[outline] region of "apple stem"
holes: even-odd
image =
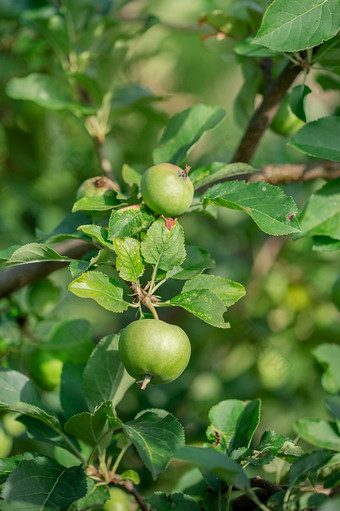
[[[136,382],[141,388],[143,390],[145,390],[147,385],[151,382],[152,378],[152,376],[148,374],[144,374],[146,375],[143,375],[143,380]]]

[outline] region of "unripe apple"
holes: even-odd
[[[117,186],[108,178],[104,176],[98,176],[87,179],[83,182],[78,189],[76,195],[77,201],[84,197],[100,196],[108,193],[111,194],[111,191],[117,190]]]
[[[184,370],[189,362],[191,351],[190,341],[184,331],[178,326],[169,324],[158,319],[144,319],[132,322],[123,330],[120,336],[119,349],[121,359],[128,373],[137,380],[141,382],[141,387],[143,390],[150,381],[153,384],[162,384],[170,382],[177,378]]]
[[[121,489],[117,487],[109,488],[110,497],[105,503],[103,507],[102,506],[102,511],[130,511],[130,501],[128,495]]]
[[[33,378],[41,388],[47,391],[51,391],[56,390],[60,386],[62,369],[63,369],[63,362],[53,354],[44,350],[37,349],[32,356],[29,363],[29,370]]]
[[[194,192],[194,187],[188,175],[189,167],[184,170],[179,167],[169,163],[163,163],[150,167],[142,176],[140,188],[143,200],[150,209],[156,213],[168,217],[177,217],[186,211],[192,201]]]
[[[283,136],[293,136],[305,123],[295,115],[292,111],[289,104],[289,95],[286,95],[282,101],[272,121],[270,128],[276,133]]]

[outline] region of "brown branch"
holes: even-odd
[[[68,262],[49,261],[43,262],[22,264],[13,267],[0,273],[0,298],[6,297],[15,291],[29,284],[31,284],[47,276],[53,272],[68,265]],[[91,244],[81,240],[68,240],[54,247],[57,252],[72,259],[79,259],[94,247]]]
[[[250,120],[246,131],[233,157],[232,162],[242,162],[249,163],[252,159],[255,153],[259,143],[265,131],[270,124],[285,94],[301,71],[301,67],[289,62],[275,81],[269,85],[262,102],[254,113]]]
[[[293,164],[295,163],[267,165],[257,172],[245,174],[237,174],[224,177],[201,187],[197,187],[196,191],[202,193],[207,189],[213,185],[224,182],[234,180],[242,180],[250,182],[264,181],[273,185],[297,182],[305,182],[321,178],[326,179],[334,179],[340,177],[340,163],[328,161],[314,161],[316,162],[301,163]]]
[[[286,488],[278,485],[272,482],[258,476],[250,479],[250,486],[253,488],[257,488],[255,492],[260,501],[265,503],[269,498],[271,496],[278,492],[286,490]],[[251,511],[257,509],[257,505],[251,500],[249,496],[245,495],[241,495],[232,501],[232,507],[233,511]]]
[[[336,163],[329,161],[316,161],[318,162],[295,164],[267,165],[263,167],[261,172],[252,174],[250,175],[248,180],[252,182],[259,181],[265,181],[271,184],[279,184],[295,182],[304,182],[314,180],[319,178],[328,179],[334,179],[340,177],[340,163]]]
[[[112,171],[112,166],[105,154],[104,147],[104,142],[100,140],[96,137],[93,138],[99,162],[100,168],[104,175],[114,183],[114,185],[115,189],[119,191],[120,190],[120,186],[116,179],[115,178]]]
[[[125,491],[133,496],[139,506],[139,508],[143,511],[153,511],[151,507],[145,502],[142,496],[138,491],[132,482],[128,480],[124,480],[126,481],[120,481],[116,484],[123,487]]]

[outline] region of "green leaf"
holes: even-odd
[[[246,294],[245,287],[240,284],[218,276],[205,274],[201,274],[187,281],[184,285],[182,292],[186,292],[194,290],[199,290],[208,289],[219,297],[223,302],[226,307],[231,306]]]
[[[289,487],[291,488],[300,482],[304,481],[305,479],[310,478],[314,481],[316,481],[317,470],[324,466],[332,457],[333,453],[324,449],[320,449],[311,453],[305,454],[303,455],[291,466],[289,476]]]
[[[208,251],[202,248],[195,246],[186,245],[186,250],[187,254],[186,258],[183,263],[179,266],[174,267],[173,269],[166,273],[160,272],[157,273],[157,279],[160,280],[164,278],[171,278],[177,280],[185,280],[190,279],[201,273],[204,269],[211,268],[215,268],[215,261],[211,257]]]
[[[209,418],[211,423],[207,430],[207,436],[210,441],[224,450],[238,449],[242,447],[248,448],[255,431],[259,423],[260,413],[260,400],[249,401],[231,400],[224,400],[209,410]]]
[[[307,418],[299,420],[294,423],[294,430],[297,434],[299,436],[311,444],[319,447],[336,451],[340,451],[340,436],[335,422],[327,421],[319,419]]]
[[[28,437],[33,439],[35,441],[51,443],[55,448],[57,446],[69,450],[70,446],[61,435],[60,433],[45,423],[40,421],[38,418],[27,415],[21,415],[18,419],[19,422],[25,425]],[[80,461],[76,458],[77,462]]]
[[[290,455],[288,460],[288,455],[286,452],[286,448],[287,444],[291,444],[292,442],[289,438],[283,435],[277,434],[274,432],[269,430],[264,432],[258,445],[254,448],[250,457],[247,456],[247,458],[252,465],[260,465],[269,463],[276,456],[282,458],[292,463],[296,460],[297,456]],[[303,453],[300,449],[300,455]]]
[[[13,472],[20,462],[31,459],[35,456],[31,453],[26,452],[28,453],[21,454],[17,454],[17,455],[6,458],[1,458],[0,461],[0,484],[3,484],[4,482],[10,474],[12,472]]]
[[[72,416],[65,424],[64,428],[67,433],[76,437],[82,440],[93,447],[100,446],[101,450],[107,448],[111,441],[114,429],[122,427],[122,423],[115,414],[111,401],[104,402],[95,409],[93,413],[85,412]]]
[[[54,243],[62,241],[66,239],[70,239],[74,238],[79,239],[83,237],[81,233],[78,231],[78,227],[83,224],[89,221],[89,217],[80,211],[75,213],[69,213],[56,227],[53,231],[47,234],[44,233],[37,228],[37,233],[39,237],[39,241],[43,243]]]
[[[87,225],[82,225],[78,227],[78,231],[79,230],[85,234],[96,240],[102,245],[110,250],[114,250],[113,249],[112,243],[108,241],[108,230],[103,227],[97,225],[91,224]]]
[[[162,417],[155,413],[147,411],[132,421],[124,424],[124,431],[133,443],[146,466],[151,472],[153,479],[157,478],[161,472],[165,470],[177,450],[184,445],[184,433],[183,428],[174,416],[169,413]]]
[[[115,238],[113,242],[114,248],[117,255],[116,268],[121,278],[126,281],[137,283],[139,278],[143,275],[144,271],[144,264],[143,264],[140,252],[140,242],[133,238],[125,238],[121,239]]]
[[[250,174],[259,170],[245,163],[235,163],[227,164],[224,162],[215,162],[211,164],[191,171],[190,172],[190,178],[194,185],[194,189],[199,189],[206,186],[210,185],[210,184],[225,178],[228,178],[234,175]]]
[[[83,344],[87,344],[92,342],[91,330],[90,323],[84,319],[73,319],[69,320],[65,320],[60,322],[53,328],[47,341],[39,343],[39,349],[47,350],[50,351],[73,350]]]
[[[206,432],[208,440],[216,445],[220,445],[223,450],[227,450],[234,436],[236,429],[238,420],[245,407],[245,402],[231,399],[229,400],[222,401],[210,409],[208,416],[211,423]]]
[[[168,271],[179,265],[185,260],[186,254],[183,229],[177,221],[172,221],[169,228],[166,220],[159,218],[149,228],[145,237],[141,244],[141,249],[144,260],[148,263],[156,266],[160,269]]]
[[[288,144],[302,152],[312,156],[338,162],[340,159],[340,150],[338,142],[340,135],[340,117],[330,116],[328,117],[324,117],[309,123],[302,127],[293,137]]]
[[[32,511],[46,511],[56,509],[63,511],[67,511],[71,504],[86,494],[86,479],[84,471],[82,467],[76,466],[69,468],[65,468],[55,461],[44,457],[37,457],[31,460],[22,461],[7,479],[2,492],[3,501],[2,506],[2,511],[16,511],[20,509],[24,509]]]
[[[340,435],[340,394],[338,394],[327,399],[326,401],[326,405],[329,410],[334,416],[337,420],[339,432]]]
[[[145,499],[145,500],[151,507],[154,511],[200,511],[200,507],[191,496],[180,493],[175,493],[168,495],[160,492],[156,492],[150,496]]]
[[[48,75],[36,73],[33,73],[23,78],[12,78],[8,83],[6,87],[6,92],[8,96],[14,99],[34,101],[33,102],[48,109],[55,110],[69,110],[87,115],[94,114],[96,113],[95,109],[87,106],[72,102],[65,97],[59,88],[58,84],[53,78]]]
[[[61,377],[60,400],[65,417],[68,419],[74,415],[84,412],[88,410],[82,386],[82,381],[84,366],[76,365],[69,361],[64,363]]]
[[[84,298],[91,298],[104,308],[113,312],[122,312],[127,309],[129,304],[123,300],[123,290],[120,284],[112,278],[106,276],[102,273],[97,271],[88,271],[70,283],[68,289],[77,296]]]
[[[335,394],[340,391],[340,346],[336,344],[321,344],[314,349],[312,353],[317,360],[324,369],[325,371],[323,375],[321,380],[323,388],[328,392],[332,394]]]
[[[290,94],[289,101],[290,107],[293,113],[300,119],[306,123],[306,117],[304,105],[305,97],[312,92],[310,88],[303,84],[294,87]]]
[[[109,239],[112,240],[115,238],[130,237],[147,228],[155,218],[152,212],[144,206],[138,205],[133,205],[122,208],[118,210],[113,210],[110,217],[109,226]]]
[[[116,192],[111,190],[106,190],[104,194],[98,195],[85,196],[80,199],[73,204],[72,212],[84,211],[95,212],[103,212],[111,210],[121,205],[121,202],[118,200]]]
[[[277,187],[263,182],[249,183],[242,181],[232,181],[215,185],[207,190],[202,197],[203,204],[213,204],[228,208],[241,210],[248,214],[262,230],[268,234],[276,235],[280,235],[292,233],[300,231],[299,225],[295,217],[298,211],[295,203],[291,197],[287,197],[281,189]]]
[[[180,294],[172,298],[166,303],[175,306],[179,306],[190,312],[202,320],[211,325],[220,328],[228,328],[231,326],[224,321],[223,315],[227,310],[222,300],[214,293],[206,289],[201,290],[194,290]]]
[[[29,243],[18,248],[13,252],[9,258],[1,264],[6,267],[20,264],[35,263],[33,262],[48,261],[69,262],[73,259],[61,255],[49,247],[43,244],[35,243]]]
[[[253,60],[245,59],[245,61],[242,65],[242,68],[244,79],[243,83],[234,102],[233,107],[234,116],[237,123],[242,129],[246,129],[250,119],[254,112],[255,108],[255,99],[260,90],[263,89],[263,84],[264,78],[263,73],[257,63]]]
[[[331,251],[331,252],[335,251],[340,250],[340,240],[335,240],[329,237],[321,236],[314,236],[313,239],[313,245],[312,250],[315,251]]]
[[[15,245],[13,246],[12,246],[0,251],[0,265],[10,259],[14,252],[18,249],[22,247],[21,245]]]
[[[56,430],[60,430],[60,425],[58,419],[54,416],[51,413],[42,402],[40,394],[38,390],[29,380],[26,376],[16,371],[0,367],[0,408],[4,408],[22,414],[31,416],[36,418],[47,424]]]
[[[137,185],[139,188],[142,175],[143,174],[139,172],[130,166],[126,164],[124,164],[122,170],[122,177],[125,183],[126,183],[131,186],[136,185]]]
[[[225,111],[220,108],[202,104],[196,105],[177,114],[172,117],[166,127],[159,144],[153,152],[153,160],[155,164],[167,162],[179,165],[185,161],[190,150],[198,141],[205,132],[214,128],[225,118]]]
[[[249,447],[250,443],[255,432],[259,424],[260,418],[260,413],[261,403],[260,399],[256,399],[245,403],[245,406],[238,420],[234,437],[231,445],[232,449],[237,449],[243,447]]]
[[[249,482],[247,477],[241,466],[229,458],[228,456],[210,448],[204,448],[193,446],[186,446],[176,451],[175,458],[195,464],[204,472],[211,472],[218,477],[229,484],[235,485],[238,489],[243,490],[249,488]]]
[[[340,6],[338,0],[302,0],[287,4],[287,0],[274,0],[265,13],[260,29],[255,37],[254,42],[280,52],[296,52],[305,49],[314,47],[331,38],[338,32],[340,23]]]
[[[140,477],[138,473],[136,471],[132,470],[126,470],[120,474],[121,479],[123,480],[127,480],[131,481],[136,485],[140,484]]]
[[[135,382],[135,379],[129,376],[124,367],[121,361],[118,350],[119,335],[111,335],[103,338],[93,352],[85,368],[83,376],[83,388],[88,406],[90,411],[94,411],[98,405],[106,401],[111,401],[114,407],[120,402],[128,388]]]
[[[234,48],[233,48],[236,54],[248,57],[259,58],[263,58],[275,56],[276,52],[269,49],[263,46],[257,44],[253,42],[254,38],[250,36],[235,44]]]
[[[302,236],[307,235],[328,236],[334,239],[340,240],[340,178],[329,181],[312,195],[308,199],[299,217],[302,232]]]

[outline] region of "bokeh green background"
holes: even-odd
[[[340,337],[340,314],[331,297],[332,286],[339,274],[339,257],[337,253],[313,253],[311,239],[269,238],[242,212],[222,210],[217,219],[194,215],[184,215],[181,220],[188,243],[199,245],[210,251],[216,262],[214,273],[241,283],[246,287],[247,295],[226,313],[232,329],[219,331],[179,309],[161,310],[161,319],[178,324],[186,331],[192,342],[193,355],[187,370],[178,380],[166,386],[150,387],[143,394],[137,386],[130,389],[118,409],[123,418],[131,418],[144,407],[162,407],[172,412],[184,425],[188,442],[204,441],[208,409],[220,400],[232,398],[244,399],[263,398],[263,418],[259,433],[272,428],[278,433],[292,435],[292,424],[296,419],[307,416],[327,417],[324,402],[325,393],[320,386],[321,369],[311,356],[311,348],[325,342],[338,342]],[[118,87],[132,85],[149,90],[153,100],[137,102],[128,107],[117,104],[112,113],[112,129],[106,140],[105,149],[116,176],[124,187],[120,175],[124,162],[140,170],[152,164],[152,151],[169,116],[195,104],[204,103],[223,107],[228,113],[226,120],[214,131],[206,135],[192,152],[188,162],[194,168],[215,161],[229,161],[242,134],[242,128],[235,120],[234,103],[243,81],[241,66],[232,50],[234,41],[225,39],[221,45],[214,37],[204,38],[210,29],[198,26],[198,19],[203,12],[234,7],[242,2],[208,0],[156,0],[128,2],[119,13],[122,20],[118,27],[114,23],[103,39],[99,36],[113,19],[108,9],[110,2],[101,0],[76,42],[77,51],[102,89],[114,78]],[[36,233],[51,231],[72,208],[77,188],[86,179],[100,173],[93,142],[80,119],[68,112],[49,111],[31,102],[11,100],[6,94],[6,85],[12,77],[23,77],[32,72],[46,73],[61,81],[65,73],[54,51],[53,19],[49,20],[49,30],[45,33],[38,22],[23,16],[23,10],[44,7],[47,2],[23,0],[14,3],[8,0],[2,3],[0,15],[0,178],[0,249],[36,240]],[[134,318],[133,313],[111,314],[94,302],[77,298],[66,290],[70,275],[66,268],[49,276],[61,289],[61,300],[51,314],[54,319],[85,318],[90,320],[94,342],[109,333],[116,332]],[[288,139],[268,131],[261,143],[253,163],[257,166],[273,163],[305,161],[306,157],[286,144]],[[313,74],[306,79],[313,92],[307,100],[307,120],[334,112],[339,96],[323,92],[314,81]],[[0,336],[5,340],[21,338],[20,327],[9,322],[7,311],[14,303],[4,299],[1,306],[3,313]],[[323,184],[318,182],[284,186],[286,193],[292,195],[300,207],[312,191]],[[13,296],[14,301],[27,310],[27,290],[23,289]],[[72,12],[82,12],[90,2],[72,1]],[[119,52],[112,42],[118,31],[123,59],[118,69]],[[149,20],[150,28],[142,31],[140,18]],[[174,295],[176,288],[169,286],[166,293]],[[22,448],[18,442],[13,450]]]

